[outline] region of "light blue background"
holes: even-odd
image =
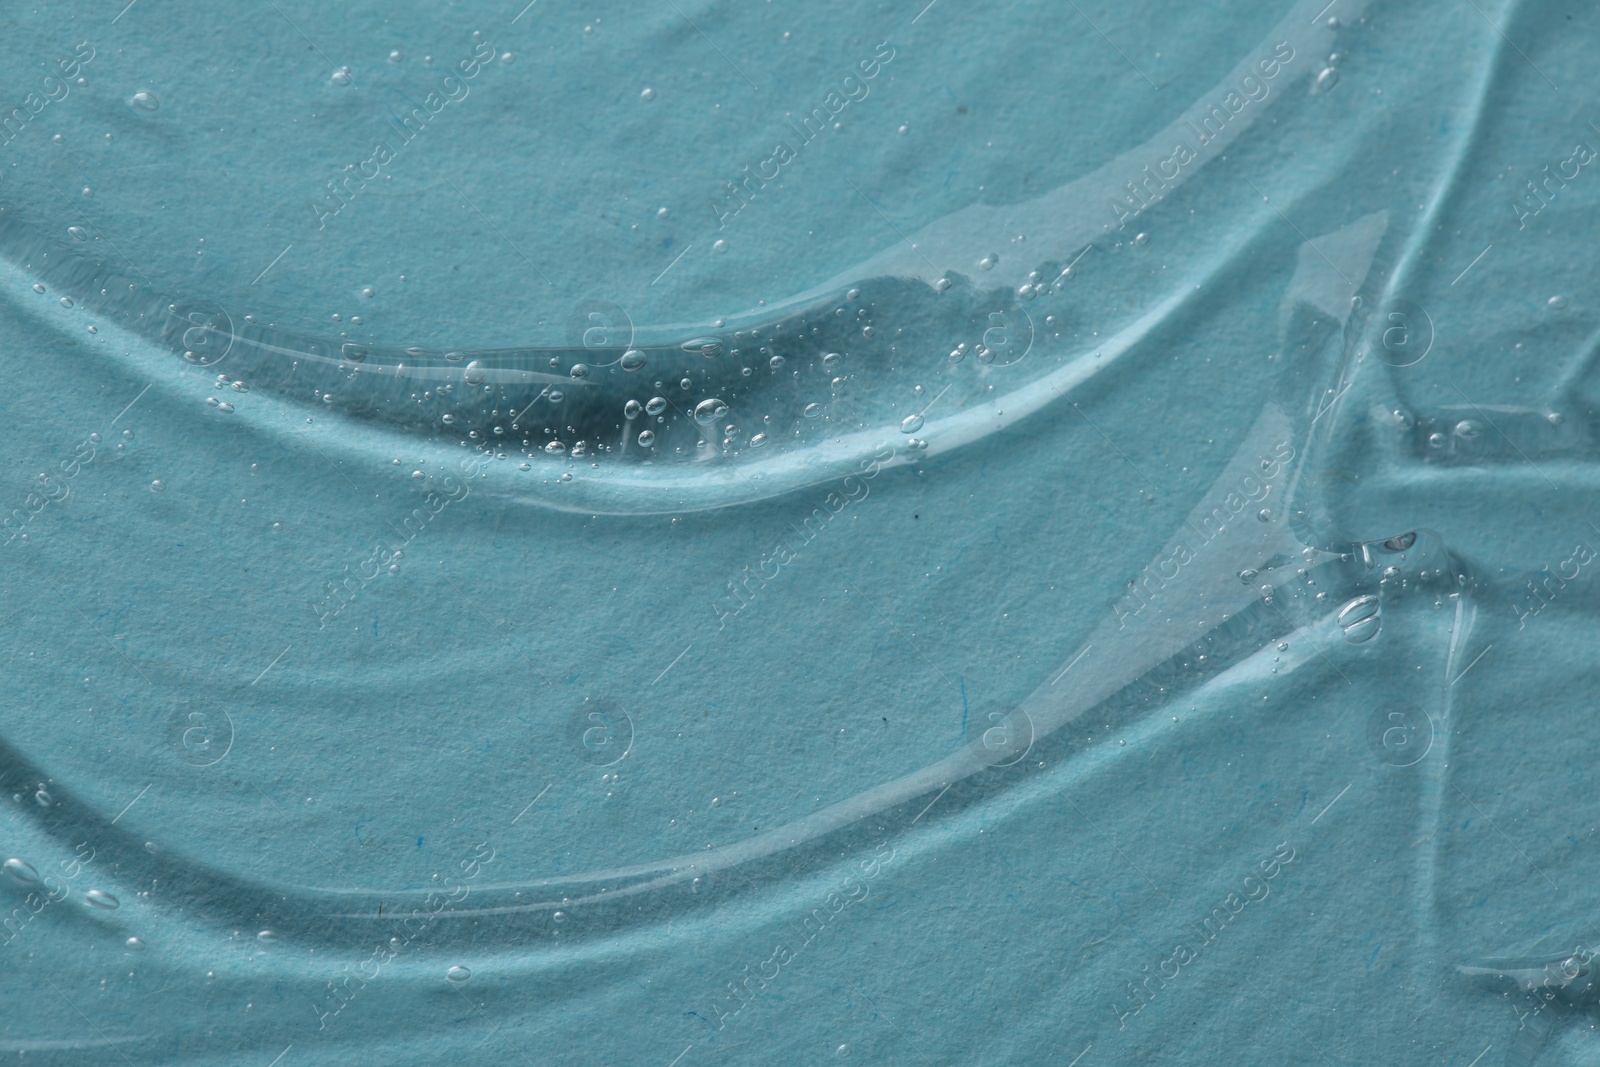
[[[1459,974],[1457,964],[1593,945],[1593,575],[1586,567],[1529,616],[1526,582],[1594,544],[1594,178],[1586,167],[1521,228],[1514,198],[1596,132],[1592,12],[1509,4],[962,4],[587,5],[245,5],[199,11],[143,0],[122,13],[83,4],[5,13],[0,105],[17,108],[80,40],[96,49],[82,77],[5,144],[0,506],[28,511],[29,493],[59,487],[1,552],[1,847],[67,888],[0,945],[0,1052],[20,1063],[805,1063],[1476,1062],[1588,1062],[1595,1004],[1563,1007],[1548,1034],[1513,983]],[[1036,346],[1014,367],[958,366],[935,290],[857,276],[887,348],[854,354],[822,429],[771,448],[799,466],[833,434],[882,432],[898,459],[720,626],[717,599],[841,485],[837,474],[789,478],[754,503],[679,509],[650,480],[696,475],[693,457],[626,469],[617,457],[492,459],[327,626],[310,608],[475,450],[347,398],[223,382],[160,340],[163,305],[197,299],[326,340],[450,348],[569,344],[569,317],[603,300],[664,337],[691,336],[823,285],[975,204],[1007,210],[964,259],[934,263],[969,294],[1039,267],[1047,284],[1082,244],[1074,278],[1028,302]],[[1320,547],[1419,531],[1449,552],[1451,588],[1408,569],[1375,640],[1284,652],[1266,607],[1210,648],[1239,672],[1111,658],[1130,688],[1002,768],[867,815],[848,829],[718,867],[740,844],[947,758],[1097,641],[1117,599],[1208,495],[1264,410],[1288,414],[1300,463],[1295,499]],[[1292,20],[1309,40],[1246,130],[1123,231],[1090,178],[1224,85]],[[423,93],[472,48],[475,29],[503,54],[323,231],[309,205],[324,181],[367,154],[397,92]],[[869,92],[720,230],[710,199],[882,41],[896,50]],[[1283,842],[1295,858],[1135,1016],[1126,986],[1159,964]],[[931,411],[924,457],[897,427],[947,385],[941,416],[1051,394],[1039,411],[945,449]],[[447,873],[468,888],[329,1018],[330,984],[364,965]],[[561,905],[593,873],[663,861],[682,877],[614,904]],[[1373,715],[1404,703],[1430,716],[1428,757],[1394,768],[1370,734]],[[1415,366],[1389,367],[1381,318],[1400,299],[1424,311],[1431,348]],[[582,733],[597,706],[627,713],[627,758],[603,767]],[[1138,326],[1128,354],[1060,394],[1040,382]],[[782,944],[795,958],[719,1028],[717,1006]],[[1335,315],[1294,287],[1324,262],[1348,284]],[[76,283],[64,255],[103,265],[138,292]],[[1375,218],[1369,255],[1341,258],[1334,234]],[[1285,633],[1359,589],[1286,605]],[[636,477],[599,507],[584,487],[624,468]],[[864,886],[805,947],[807,915]],[[0,877],[0,905],[27,913],[28,886]],[[1058,256],[1080,209],[1100,231]],[[62,476],[91,433],[94,460]],[[96,858],[67,879],[79,842]],[[760,480],[756,452],[728,460]]]

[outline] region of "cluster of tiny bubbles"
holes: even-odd
[[[905,442],[908,448],[914,450],[926,450],[929,444],[926,439],[911,437]]]
[[[105,910],[114,910],[118,908],[120,903],[115,896],[103,890],[97,889],[90,889],[85,895],[86,903],[98,909]]]

